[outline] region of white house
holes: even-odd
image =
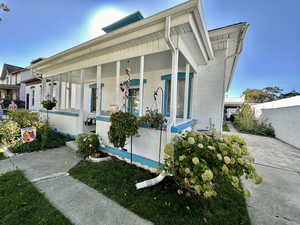
[[[144,19],[139,11],[103,29],[106,34],[45,59],[30,66],[34,72],[43,74],[42,97],[57,95],[58,108],[50,113],[50,121],[59,131],[73,135],[95,130],[104,139],[107,146],[107,151],[125,158],[129,157],[126,153],[112,147],[108,140],[107,133],[110,126],[110,119],[111,109],[116,107],[120,110],[126,110],[125,105],[132,104],[134,113],[139,116],[144,115],[146,107],[156,108],[165,115],[168,120],[168,128],[163,132],[162,143],[170,142],[173,135],[191,127],[194,122],[198,130],[214,127],[221,132],[223,118],[224,96],[230,85],[238,59],[243,47],[243,41],[248,27],[247,23],[240,23],[208,31],[204,19],[201,2],[195,0],[191,0],[184,3]],[[132,149],[134,160],[152,167],[157,167],[159,139],[159,131],[143,128],[139,128],[140,137],[133,137]],[[119,84],[129,79],[130,93],[133,97],[133,102],[125,101]],[[90,117],[96,119],[96,126],[88,126],[84,123]],[[160,91],[156,103],[153,97],[154,91],[162,87],[163,95]],[[58,84],[56,89],[53,84],[47,92],[46,87],[46,81]],[[126,69],[130,69],[130,79],[126,73]]]

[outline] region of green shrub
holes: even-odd
[[[222,135],[218,134],[214,131],[203,133],[191,132],[187,132],[180,136],[174,138],[173,143],[166,145],[165,152],[169,157],[165,162],[165,170],[173,175],[180,188],[177,192],[182,195],[185,191],[187,195],[194,194],[206,198],[210,198],[216,196],[216,187],[221,179],[225,179],[231,183],[236,190],[243,191],[240,182],[240,177],[246,174],[246,178],[253,179],[258,184],[263,180],[256,172],[252,164],[254,160],[248,153],[245,141],[241,137],[234,135]]]
[[[0,135],[1,139],[0,140],[0,144],[1,144],[5,146],[14,146],[20,141],[21,131],[19,124],[16,122],[11,120],[7,120],[0,128]]]
[[[166,121],[161,113],[160,114],[156,108],[156,110],[152,110],[148,108],[147,108],[144,116],[140,117],[138,121],[139,125],[147,125],[148,127],[157,129],[160,128],[166,123]]]
[[[223,131],[228,132],[230,132],[230,129],[227,123],[224,123],[223,126]]]
[[[28,143],[23,143],[20,141],[15,145],[10,147],[10,151],[16,153],[26,153],[44,150],[48,149],[57,148],[65,145],[66,142],[70,139],[52,129],[48,124],[44,123],[39,123],[40,126],[38,127],[36,140],[33,141]]]
[[[255,114],[253,109],[252,108],[249,104],[245,104],[240,108],[239,113],[235,116],[234,125],[237,130],[241,132],[253,134],[258,135],[275,137],[275,133],[274,129],[270,123],[269,124],[265,122],[261,122],[255,118]]]
[[[78,147],[78,151],[83,154],[88,155],[92,155],[98,153],[99,153],[99,148],[100,144],[98,135],[94,134],[82,134],[81,136],[80,134],[76,141]]]
[[[111,125],[109,130],[108,135],[110,141],[114,146],[115,147],[119,148],[124,148],[126,141],[126,139],[130,137],[130,136],[134,136],[138,134],[138,125],[137,118],[131,113],[118,111],[120,112],[113,113],[111,116]]]
[[[35,126],[35,124],[39,121],[37,113],[31,112],[27,110],[13,110],[8,113],[9,120],[16,122],[19,126],[21,128],[25,128]]]

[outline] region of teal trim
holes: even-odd
[[[133,79],[129,81],[129,86],[136,86],[140,85],[140,79]],[[147,82],[146,78],[145,80],[144,78],[144,84],[148,83]]]
[[[89,87],[90,88],[97,88],[97,84],[95,82],[94,84],[90,84]],[[101,83],[101,87],[104,87],[104,83]]]
[[[56,128],[54,128],[54,131],[72,140],[75,140],[76,138],[77,137],[68,133],[63,132],[59,130]]]
[[[172,127],[171,130],[172,133],[180,133],[184,130],[190,127],[195,123],[198,121],[196,120],[191,120],[189,121],[188,121],[179,125],[175,126]]]
[[[56,111],[48,111],[49,114],[55,114],[74,117],[79,117],[79,113],[66,112]],[[47,113],[47,111],[45,110],[40,110],[40,112]]]
[[[163,75],[161,76],[161,80],[171,80],[171,74],[166,74],[168,75]],[[178,79],[183,80],[185,79],[185,72],[178,72]],[[190,79],[193,78],[193,73],[190,73]]]
[[[126,26],[133,23],[138,21],[144,19],[144,18],[140,12],[138,11],[134,13],[112,24],[101,29],[107,33],[111,32],[118,29]]]
[[[165,117],[170,116],[170,108],[167,106],[170,106],[170,98],[169,93],[171,77],[171,74],[167,74],[169,75],[162,75],[160,79],[165,81],[164,98],[164,110],[163,114]],[[192,89],[193,73],[190,73],[189,77],[189,81],[188,106],[188,118],[190,118],[191,100],[192,93]],[[185,80],[185,73],[183,72],[178,72],[178,79],[181,80]],[[179,118],[183,118],[183,115],[180,115],[176,117]]]
[[[132,154],[132,158],[133,162],[141,163],[142,164],[148,166],[152,168],[158,168],[162,165],[161,164],[157,162],[147,158],[134,154]],[[116,155],[126,159],[131,159],[131,154],[128,152],[114,148],[109,146],[105,146],[104,148],[101,148],[102,151]]]
[[[110,117],[106,116],[97,116],[96,119],[96,121],[110,122],[111,122]]]

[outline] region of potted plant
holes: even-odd
[[[47,123],[48,121],[48,111],[53,109],[56,105],[56,101],[53,97],[53,100],[50,99],[44,100],[41,102],[42,106],[47,110]]]
[[[134,136],[138,134],[138,125],[137,118],[131,113],[118,111],[120,112],[113,113],[111,116],[111,125],[109,130],[108,135],[110,141],[114,146],[115,147],[120,148],[124,150],[125,143],[127,138]]]
[[[138,120],[139,125],[145,125],[150,128],[156,129],[160,129],[166,123],[166,119],[164,119],[163,115],[160,113],[159,113],[157,109],[155,110],[154,110],[147,108],[146,111],[145,115],[139,118],[139,122]]]
[[[101,143],[99,140],[99,136],[95,134],[80,134],[76,140],[77,148],[78,146],[78,151],[91,161],[96,162],[106,160],[111,157],[107,157],[107,155],[100,150]]]

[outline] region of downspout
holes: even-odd
[[[243,49],[243,45],[244,41],[249,25],[250,24],[246,24],[242,29],[240,33],[239,44],[239,45],[237,48],[235,53],[225,58],[224,66],[224,70],[223,87],[223,94],[221,112],[221,120],[222,118],[220,130],[222,133],[222,126],[224,119],[224,103],[225,99],[226,83],[226,70],[227,60],[232,59],[230,58],[235,57],[233,65],[231,72],[231,74],[233,74],[236,64],[236,59],[241,53]],[[230,79],[229,84],[231,83],[232,75]]]
[[[171,16],[167,16],[165,22],[165,40],[169,48],[172,52],[172,54],[175,53],[176,49],[176,48],[171,38]],[[170,142],[172,137],[171,136],[171,129],[173,124],[175,124],[175,122],[176,118],[172,118],[170,117],[167,122],[167,141]]]
[[[164,178],[168,175],[164,173],[160,173],[158,176],[152,179],[148,180],[138,183],[135,185],[137,190],[153,186],[159,183],[164,180]],[[174,44],[172,40],[171,39],[171,34],[170,36],[171,30],[171,17],[169,16],[166,17],[165,26],[165,40],[170,50],[171,48],[172,53],[175,53],[176,49]],[[171,129],[176,119],[177,118],[169,118],[167,122],[167,138],[168,142],[170,142],[172,137],[171,136]]]

